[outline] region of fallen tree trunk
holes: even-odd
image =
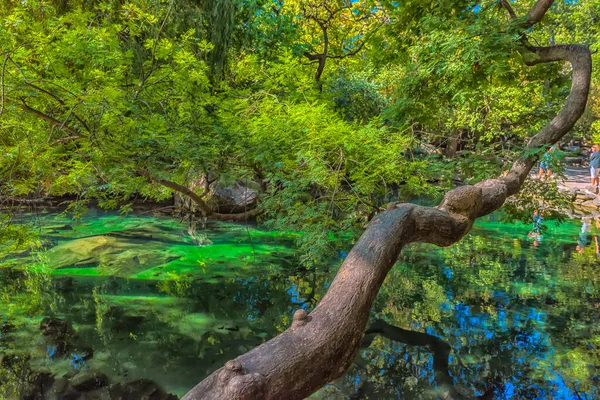
[[[231,361],[201,382],[184,396],[183,400],[290,399],[302,399],[343,374],[352,363],[361,343],[372,304],[388,272],[395,263],[403,246],[413,242],[424,242],[446,247],[460,240],[471,228],[476,218],[486,215],[501,207],[508,197],[518,192],[538,156],[528,152],[515,161],[509,171],[501,177],[484,181],[472,186],[462,186],[447,193],[439,206],[434,208],[408,204],[391,204],[387,210],[375,216],[348,255],[323,299],[309,315],[302,309],[296,311],[291,327],[276,337]],[[557,116],[528,143],[527,150],[535,149],[556,143],[570,130],[583,113],[588,97],[592,65],[589,47],[580,45],[561,45],[548,47],[526,47],[538,57],[529,64],[569,60],[573,70],[571,90],[565,104]],[[539,0],[534,7],[536,21],[538,10],[552,1]]]

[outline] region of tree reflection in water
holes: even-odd
[[[600,288],[597,270],[599,264],[594,245],[579,249],[576,239],[579,226],[569,224],[557,225],[550,222],[543,241],[532,243],[527,227],[503,225],[490,221],[482,223],[463,241],[447,249],[438,249],[428,245],[411,246],[388,277],[377,300],[374,316],[406,330],[422,332],[441,339],[450,349],[448,370],[455,392],[450,392],[445,377],[435,369],[436,357],[414,343],[376,338],[368,349],[362,350],[355,369],[349,373],[338,387],[353,385],[362,393],[357,398],[373,399],[414,398],[458,398],[462,396],[482,396],[493,386],[493,399],[598,399],[598,378],[600,367],[600,328],[598,321],[600,310]]]

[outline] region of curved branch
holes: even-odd
[[[53,93],[32,83],[28,81],[24,82],[32,88],[37,90],[48,95],[53,98],[60,104],[64,106],[66,106],[65,101]],[[83,127],[83,128],[91,134],[92,133],[90,129],[86,123],[79,116],[73,112],[72,113],[74,117]]]
[[[541,21],[544,16],[548,10],[553,4],[554,0],[538,0],[530,10],[527,14],[527,20],[523,27],[528,28]]]
[[[0,88],[1,92],[0,95],[1,99],[0,110],[0,116],[2,115],[5,109],[5,71],[7,62],[9,58],[9,54],[6,54],[2,65],[2,69],[0,75]]]
[[[60,104],[64,106],[66,105],[64,101],[60,97],[53,93],[41,87],[34,84],[29,80],[20,67],[8,54],[6,54],[4,64],[3,63],[2,80],[4,77],[4,70],[7,61],[11,61],[15,67],[21,75],[26,85],[38,91],[46,94],[55,99]],[[80,123],[84,128],[87,132],[88,131],[91,135],[92,133],[88,126],[77,114],[73,113],[74,116]],[[54,85],[65,91],[81,101],[81,99],[76,95],[63,87],[58,85],[51,82],[47,82]]]
[[[540,22],[548,10],[553,4],[554,0],[538,0],[534,5],[529,11],[526,16],[526,20],[521,25],[523,29],[527,29]],[[507,0],[500,0],[500,4],[506,9],[510,16],[510,18],[514,20],[519,18],[510,4]]]
[[[388,272],[395,263],[403,246],[412,242],[426,242],[445,247],[458,241],[470,230],[476,218],[490,213],[502,206],[507,197],[518,192],[538,156],[529,151],[515,161],[507,175],[471,186],[463,186],[448,192],[439,206],[434,208],[408,204],[393,205],[374,217],[343,263],[323,299],[309,315],[303,310],[296,310],[291,327],[276,337],[231,361],[201,382],[184,396],[183,400],[288,399],[302,399],[343,374],[351,364],[359,348],[372,304]],[[556,117],[529,142],[528,149],[556,143],[574,125],[585,109],[591,76],[591,56],[588,47],[572,45],[550,50],[535,50],[542,62],[569,60],[573,68],[573,81],[570,93],[563,108]]]
[[[323,57],[323,54],[314,54],[307,52],[306,51],[303,55],[310,61],[316,61]]]
[[[327,58],[334,59],[341,59],[352,56],[356,55],[357,53],[361,51],[364,46],[366,42],[366,38],[365,40],[361,42],[359,46],[358,46],[353,50],[349,52],[345,53],[341,55],[328,55]]]
[[[513,19],[517,19],[517,16],[514,10],[510,4],[507,0],[501,0],[500,3],[508,12],[512,20]]]

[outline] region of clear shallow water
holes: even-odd
[[[114,382],[150,377],[168,391],[180,395],[225,362],[267,340],[289,326],[295,308],[312,308],[325,292],[340,262],[312,271],[297,266],[291,234],[264,231],[243,225],[213,224],[193,229],[177,220],[144,216],[123,217],[96,213],[76,222],[53,215],[40,216],[35,220],[48,251],[20,254],[0,261],[0,318],[17,328],[0,337],[0,353],[29,353],[32,368],[48,370],[60,376],[73,373],[79,368],[106,372]],[[504,224],[488,220],[480,222],[462,242],[443,250],[429,245],[412,245],[405,249],[397,266],[390,273],[373,308],[373,316],[394,325],[439,337],[450,346],[449,371],[457,390],[464,395],[480,395],[491,386],[497,399],[596,399],[600,364],[600,265],[595,242],[596,226],[587,226],[582,233],[580,220],[557,225],[548,222],[542,237],[528,237],[532,226]],[[431,349],[411,346],[379,337],[363,350],[347,374],[312,397],[323,399],[357,399],[436,398],[444,394],[435,383]],[[94,348],[94,357],[81,363],[76,350],[63,357],[53,355],[38,326],[45,315],[68,320],[77,332],[79,343]],[[1,387],[7,397],[9,383]]]

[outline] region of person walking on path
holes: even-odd
[[[539,172],[538,176],[538,180],[543,180],[544,176],[544,172],[546,172],[546,179],[550,178],[552,173],[550,167],[550,163],[552,158],[552,154],[551,154],[556,148],[556,146],[552,146],[542,157],[540,164]]]
[[[600,179],[598,175],[600,171],[600,147],[597,145],[593,145],[591,149],[590,159],[589,163],[591,180],[591,185],[597,188],[600,184]]]

